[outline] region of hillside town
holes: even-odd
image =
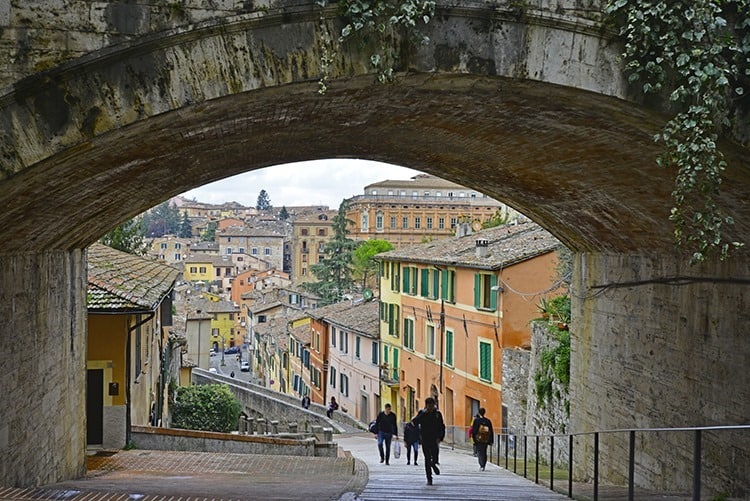
[[[139,256],[96,244],[89,249],[89,384],[106,398],[89,399],[88,443],[117,448],[128,442],[131,425],[169,426],[169,404],[176,387],[190,385],[193,368],[223,372],[266,388],[325,406],[334,397],[340,411],[365,424],[389,403],[400,423],[414,418],[426,396],[435,398],[449,426],[466,427],[483,407],[497,427],[523,426],[526,397],[512,395],[511,387],[527,385],[533,319],[540,317],[548,301],[567,292],[559,271],[561,243],[545,230],[508,207],[473,190],[426,174],[408,180],[375,182],[342,204],[344,214],[324,206],[244,207],[234,202],[213,205],[176,197],[164,203],[179,214],[181,236],[149,229],[147,254]],[[385,242],[383,249],[349,270],[353,275],[348,287],[332,295],[316,292],[317,268],[332,256],[330,243],[341,236],[337,221],[347,220],[345,238],[354,250],[369,242]],[[521,382],[504,379],[515,373],[527,374]],[[557,316],[565,330],[570,313]]]

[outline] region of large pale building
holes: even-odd
[[[347,216],[354,224],[349,227],[350,233],[349,237],[355,240],[386,239],[397,248],[451,236],[456,233],[457,226],[463,222],[471,223],[475,229],[481,229],[481,224],[494,216],[499,212],[512,219],[517,213],[503,204],[475,190],[426,174],[421,174],[406,180],[388,180],[370,184],[364,188],[364,194],[350,198]]]

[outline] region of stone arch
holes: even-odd
[[[620,75],[617,49],[587,17],[557,15],[551,1],[546,12],[517,20],[506,11],[469,4],[442,8],[430,34],[433,42],[416,53],[394,86],[374,86],[363,54],[344,52],[335,60],[336,78],[326,96],[317,95],[318,19],[310,2],[298,1],[255,13],[147,36],[96,52],[19,82],[0,99],[0,228],[0,317],[12,320],[2,328],[2,339],[20,335],[41,340],[40,358],[57,357],[65,375],[64,384],[39,388],[45,399],[17,394],[15,361],[0,362],[0,372],[12,375],[0,384],[0,394],[12,394],[19,403],[0,423],[23,423],[44,404],[69,424],[70,440],[43,462],[34,456],[60,447],[53,423],[39,423],[28,435],[38,447],[23,449],[24,435],[2,450],[9,464],[35,465],[27,471],[0,471],[2,482],[31,485],[82,473],[80,402],[73,398],[82,389],[84,316],[85,258],[81,250],[115,224],[189,188],[244,171],[293,161],[335,157],[365,158],[404,165],[464,184],[512,205],[543,225],[578,253],[574,334],[574,427],[580,430],[649,425],[688,425],[687,416],[729,422],[750,414],[750,375],[744,369],[750,348],[742,334],[749,312],[747,249],[733,263],[712,263],[690,270],[672,247],[669,214],[670,173],[654,166],[658,147],[650,139],[665,120],[661,113],[631,100]],[[744,241],[750,233],[750,158],[745,147],[727,144],[729,164],[720,200],[737,222],[729,236]],[[687,285],[674,292],[664,278],[688,277]],[[645,481],[671,488],[681,480],[666,476]],[[670,457],[654,443],[654,463]],[[567,57],[550,58],[549,46],[559,46]],[[6,424],[0,436],[13,436]]]

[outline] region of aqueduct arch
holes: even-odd
[[[18,82],[0,100],[2,131],[0,181],[0,228],[0,314],[10,320],[0,331],[0,346],[11,353],[19,337],[36,340],[41,349],[24,354],[20,368],[16,359],[2,359],[0,389],[15,404],[1,412],[0,453],[10,460],[0,467],[0,484],[35,485],[82,474],[85,447],[82,396],[85,355],[85,261],[81,250],[117,223],[187,189],[240,172],[286,162],[333,157],[369,158],[415,168],[470,186],[510,204],[539,222],[577,252],[573,331],[572,424],[576,431],[611,428],[743,423],[750,415],[750,348],[740,328],[748,319],[748,254],[693,269],[672,249],[669,214],[670,173],[656,168],[657,146],[650,140],[665,118],[629,99],[617,60],[618,49],[584,15],[556,15],[554,6],[540,1],[540,14],[519,20],[505,12],[465,3],[461,9],[444,7],[430,27],[432,43],[412,56],[410,71],[388,86],[374,84],[362,53],[340,52],[335,77],[325,97],[316,93],[319,70],[318,20],[311,3],[302,1],[169,32],[157,33],[94,52]],[[730,164],[721,200],[737,222],[731,236],[747,241],[750,234],[750,159],[746,148],[726,145]],[[645,486],[672,488],[684,484],[683,474],[657,470],[638,480]],[[674,454],[685,460],[691,447],[680,442],[654,448],[649,458],[657,463]],[[736,468],[748,468],[747,448],[728,445],[739,458]],[[622,470],[616,461],[605,474],[616,479]],[[720,488],[732,481],[718,474]],[[41,418],[29,427],[29,415]],[[681,276],[679,286],[667,281]]]

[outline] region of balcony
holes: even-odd
[[[393,368],[390,364],[380,364],[380,378],[381,382],[388,386],[399,386],[399,372],[397,368]]]

